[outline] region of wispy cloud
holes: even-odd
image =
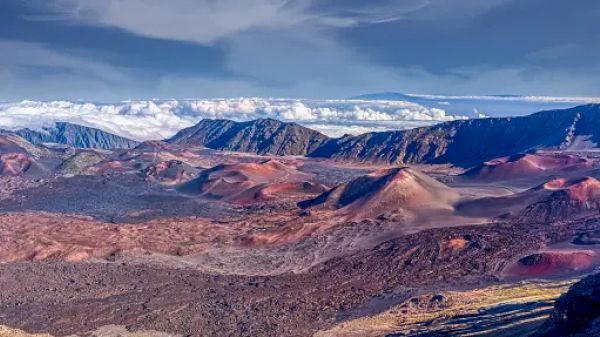
[[[112,95],[115,87],[126,86],[130,81],[122,69],[75,52],[60,51],[52,50],[43,44],[4,40],[0,40],[0,83],[0,100],[4,97],[72,97],[80,95],[89,95],[92,91],[98,98]]]
[[[130,0],[126,1],[114,0],[58,0],[44,5],[49,9],[60,14],[47,19],[67,20],[89,25],[116,27],[137,34],[150,37],[183,41],[189,41],[205,44],[211,44],[218,40],[246,30],[264,27],[278,27],[292,25],[302,19],[302,4],[294,4],[286,0],[247,0],[243,1],[231,0],[199,0],[195,1],[185,0],[172,0],[168,1],[154,0]]]
[[[478,14],[510,0],[457,0],[450,2],[443,0],[411,0],[401,1],[387,0],[359,1],[275,0],[195,0],[172,0],[168,1],[154,0],[55,0],[41,4],[52,13],[38,16],[34,19],[73,21],[83,24],[116,27],[136,34],[157,38],[196,42],[203,44],[211,44],[219,40],[233,36],[239,33],[255,29],[279,30],[296,26],[300,28],[306,27],[310,29],[326,26],[341,28],[363,24],[380,24],[405,19],[427,19],[463,17]]]
[[[66,72],[74,72],[92,79],[99,79],[107,81],[122,81],[126,78],[121,72],[111,65],[92,60],[87,57],[63,51],[59,52],[51,49],[40,43],[33,43],[5,40],[0,40],[0,50],[5,51],[11,51],[0,53],[0,67],[8,71],[15,72],[27,70],[29,68],[45,68],[47,73]],[[43,70],[40,74],[44,75]]]

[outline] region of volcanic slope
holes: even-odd
[[[519,154],[512,156],[507,156],[487,161],[465,172],[462,176],[474,179],[480,181],[496,181],[547,176],[551,175],[578,171],[589,170],[593,168],[593,161],[585,158],[569,154],[554,154],[550,155],[538,154]]]
[[[576,249],[572,248],[564,249],[559,249],[547,248],[535,253],[527,255],[512,263],[508,264],[503,272],[503,276],[509,279],[544,278],[552,278],[581,275],[582,273],[591,272],[598,264],[600,260],[597,250],[591,249]]]
[[[198,195],[207,198],[233,203],[250,203],[267,201],[281,197],[305,197],[317,195],[325,190],[324,186],[310,181],[311,175],[299,171],[294,167],[286,165],[279,161],[270,159],[259,163],[246,163],[222,164],[200,172],[197,178],[182,185],[179,190],[184,193]]]
[[[237,122],[229,120],[203,120],[194,126],[180,131],[166,142],[175,144],[202,145],[212,149],[275,155],[304,155],[312,157],[369,163],[386,164],[449,163],[467,168],[490,159],[524,153],[538,149],[551,149],[572,150],[594,148],[600,141],[600,104],[590,104],[569,109],[545,111],[522,117],[490,118],[452,121],[431,126],[406,130],[368,133],[355,136],[349,135],[338,138],[330,138],[318,132],[294,123],[286,123],[271,119],[261,119],[245,122]]]
[[[74,154],[68,157],[58,168],[59,172],[66,174],[108,174],[139,173],[153,180],[159,181],[170,185],[184,182],[195,177],[200,168],[209,167],[210,160],[200,154],[202,148],[176,146],[158,141],[148,141],[140,144],[133,149],[121,150],[81,149],[73,150]]]
[[[348,136],[330,140],[308,155],[318,157],[374,163],[401,164],[428,163],[450,163],[465,167],[469,167],[494,158],[522,153],[537,149],[567,149],[596,147],[600,140],[600,104],[590,104],[569,109],[545,111],[522,117],[490,118],[452,121],[428,127],[397,131],[367,133],[356,136]]]
[[[199,169],[179,160],[168,160],[152,164],[142,170],[141,174],[153,180],[169,185],[177,185],[191,180],[195,178],[199,171]]]
[[[263,155],[267,154],[274,155],[306,155],[312,152],[319,146],[328,139],[325,135],[294,123],[286,123],[271,119],[261,119],[245,122],[236,122],[228,120],[212,120],[204,119],[194,126],[182,130],[166,141],[173,144],[202,145],[212,149],[255,153]]]
[[[600,183],[595,177],[583,177],[573,179],[557,178],[535,187],[512,195],[497,197],[490,197],[466,201],[457,205],[457,212],[465,216],[482,215],[493,217],[511,218],[516,221],[523,222],[542,222],[566,220],[600,213]]]
[[[32,175],[40,175],[52,169],[54,164],[46,165],[48,161],[41,158],[52,156],[51,151],[46,149],[37,147],[19,136],[7,134],[9,135],[0,135],[0,175],[16,176],[25,174]]]
[[[410,168],[401,168],[383,169],[342,184],[322,194],[316,198],[299,203],[300,208],[323,209],[334,209],[338,214],[348,216],[354,219],[374,218],[385,215],[399,216],[403,218],[413,218],[419,214],[440,212],[452,212],[454,203],[458,200],[459,194],[449,187],[426,175]]]
[[[519,220],[524,222],[533,220],[542,221],[551,221],[564,220],[574,217],[600,213],[600,181],[592,177],[584,177],[570,180],[559,178],[555,179],[535,189],[537,191],[543,191],[541,200],[526,207],[519,215]]]
[[[569,290],[558,299],[550,316],[533,337],[591,337],[600,335],[600,274],[595,274],[586,277],[572,286]]]

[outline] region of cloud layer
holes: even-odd
[[[273,118],[286,121],[294,121],[314,128],[331,136],[339,136],[345,133],[355,134],[375,130],[399,129],[433,124],[439,122],[467,118],[459,115],[448,115],[444,110],[437,108],[428,108],[415,103],[400,101],[323,100],[266,99],[262,98],[231,98],[227,99],[191,100],[132,101],[116,103],[100,103],[57,101],[27,101],[0,104],[0,127],[9,129],[28,128],[38,129],[58,121],[66,121],[99,128],[110,132],[137,140],[162,139],[169,137],[181,129],[192,125],[205,118],[231,119],[241,121],[259,118]]]

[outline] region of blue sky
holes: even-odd
[[[252,96],[275,97],[342,98],[370,92],[387,91],[456,95],[509,94],[572,96],[600,96],[600,24],[600,2],[595,0],[284,0],[4,0],[0,2],[0,100],[49,99],[119,100],[124,99]]]

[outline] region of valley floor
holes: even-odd
[[[28,145],[0,178],[0,336],[71,336],[118,337],[214,336],[359,337],[366,336],[525,336],[537,330],[553,309],[554,301],[578,278],[597,271],[600,264],[600,186],[596,161],[571,154],[531,154],[503,159],[467,170],[445,165],[405,167],[376,166],[294,157],[272,158],[152,142],[126,151],[56,150]]]

